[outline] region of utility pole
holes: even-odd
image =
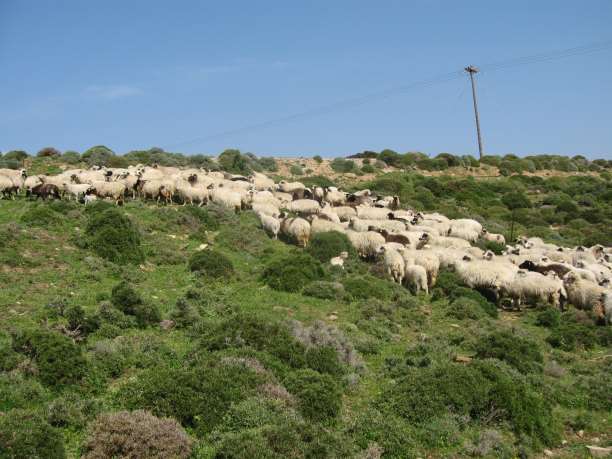
[[[479,153],[479,159],[483,159],[482,158],[484,154],[480,126],[476,94],[474,74],[479,72],[478,68],[471,65],[463,69],[468,73],[470,77],[472,90],[473,100],[478,141]]]

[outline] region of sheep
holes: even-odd
[[[336,214],[339,217],[340,221],[349,221],[352,217],[356,217],[357,216],[357,212],[356,211],[353,207],[345,206],[340,206],[338,207],[334,207],[332,208],[332,212]]]
[[[568,266],[561,263],[536,263],[530,260],[526,260],[517,266],[521,269],[536,272],[543,274],[553,271],[561,278],[566,274],[572,270],[571,266]]]
[[[383,236],[378,233],[369,231],[363,232],[359,232],[351,230],[347,230],[346,233],[351,243],[361,257],[367,259],[374,259],[380,246],[386,243]]]
[[[200,207],[207,203],[209,197],[209,193],[208,189],[204,186],[200,184],[191,185],[189,184],[181,183],[177,185],[177,194],[181,199],[183,201],[183,205],[190,204],[198,203],[199,207]]]
[[[117,182],[96,181],[92,183],[92,187],[96,190],[97,197],[103,198],[107,197],[111,198],[118,204],[123,201],[123,197],[126,190],[125,184]]]
[[[594,254],[588,249],[582,246],[577,246],[572,255],[572,263],[575,267],[579,261],[582,261],[589,264],[596,263],[596,258]]]
[[[530,299],[544,302],[548,302],[555,307],[560,307],[562,299],[566,299],[567,295],[562,282],[555,273],[551,271],[550,274],[544,275],[537,272],[526,271],[519,269],[511,280],[502,284],[502,292],[509,297],[510,297],[515,308],[520,309],[521,301]]]
[[[355,207],[366,205],[372,205],[373,201],[370,190],[364,190],[350,194],[346,198],[346,203],[348,206]],[[333,187],[328,187],[331,189]]]
[[[166,204],[170,204],[172,203],[173,195],[174,194],[172,190],[168,188],[164,185],[163,184],[160,188],[159,192],[158,201],[158,203],[160,199],[163,199]]]
[[[593,311],[599,319],[604,319],[605,315],[604,305],[604,301],[609,291],[593,282],[580,278],[575,272],[569,272],[564,276],[563,280],[567,294],[568,301],[575,306],[582,309]]]
[[[450,226],[448,236],[457,237],[467,240],[471,242],[476,242],[482,232],[482,225],[476,221],[471,219],[457,219],[450,221]]]
[[[305,189],[305,185],[299,182],[288,182],[284,180],[283,180],[279,182],[277,186],[277,190],[286,193],[292,194],[297,191],[302,191]]]
[[[328,188],[324,189],[324,200],[333,206],[341,206],[345,204],[346,200],[346,196],[344,192],[338,191],[333,191]]]
[[[97,196],[94,194],[86,194],[83,199],[84,199],[84,204],[87,205],[96,201],[97,200]]]
[[[596,282],[599,283],[605,279],[609,278],[611,273],[607,268],[602,265],[598,263],[588,263],[583,260],[579,260],[576,264],[576,268],[592,272],[595,277]]]
[[[426,270],[427,278],[427,283],[429,287],[433,287],[436,282],[440,267],[440,261],[435,252],[428,250],[416,250],[405,248],[399,251],[405,262],[406,266],[415,265],[421,266]]]
[[[270,189],[274,187],[275,185],[274,181],[263,174],[257,172],[253,172],[253,173],[249,179],[250,182],[255,189],[261,191]]]
[[[389,231],[395,231],[397,232],[405,230],[405,225],[401,221],[387,220],[364,220],[357,217],[352,217],[350,220],[349,227],[354,230],[362,232],[365,231],[369,231],[371,227],[377,228],[375,230],[385,229]]]
[[[404,267],[405,272],[404,277],[408,284],[414,286],[415,294],[419,294],[420,291],[424,291],[426,295],[429,293],[427,275],[425,268],[419,265],[408,265]]]
[[[311,232],[313,235],[318,233],[327,232],[331,231],[344,232],[344,227],[340,223],[336,223],[319,217],[315,215],[311,220]]]
[[[273,205],[266,202],[259,202],[257,203],[253,203],[252,206],[253,211],[258,214],[262,214],[270,216],[275,218],[279,217],[280,213],[279,208]]]
[[[385,208],[378,208],[363,206],[364,205],[356,207],[357,214],[357,218],[358,217],[365,220],[388,220],[389,216],[389,210]]]
[[[220,205],[229,209],[233,209],[237,213],[241,210],[242,206],[242,195],[238,192],[222,188],[223,187],[217,187],[213,184],[208,186],[210,199],[214,202]]]
[[[319,213],[319,216],[335,223],[340,223],[341,221],[339,217],[336,213],[333,212],[333,209],[329,203],[324,203],[324,204]]]
[[[61,199],[59,188],[53,184],[49,184],[43,183],[32,188],[31,194],[35,196],[37,200],[40,196],[44,201],[50,196],[56,199]]]
[[[346,251],[342,251],[339,256],[331,258],[330,261],[330,265],[336,267],[338,267],[342,269],[344,268],[344,261],[349,258],[348,257],[348,252]]]
[[[604,308],[604,323],[607,325],[612,325],[612,291],[606,291],[604,294],[603,302]]]
[[[323,187],[317,186],[313,188],[313,199],[314,199],[321,203],[323,202],[325,195],[325,191]]]
[[[273,194],[275,198],[279,201],[280,201],[280,206],[282,207],[287,205],[291,202],[293,201],[293,196],[290,194],[278,191],[274,191]]]
[[[72,195],[76,199],[74,200],[79,200],[82,196],[86,194],[93,189],[92,185],[88,184],[80,184],[66,183],[65,186],[66,191],[69,196],[70,200]]]
[[[468,254],[455,263],[455,271],[458,275],[464,284],[471,288],[491,289],[497,294],[502,287],[509,284],[513,279],[518,267],[510,263],[483,260],[479,260]]]
[[[307,246],[310,238],[311,230],[309,222],[303,218],[297,217],[290,218],[284,218],[281,222],[280,231],[286,236],[296,241],[299,246],[303,247]],[[283,213],[280,217],[284,217]]]
[[[308,199],[299,199],[289,203],[287,207],[288,210],[295,212],[302,216],[307,215],[318,214],[321,209],[320,204],[316,200]]]
[[[484,240],[489,241],[495,242],[499,244],[506,245],[505,237],[501,234],[491,233],[487,230],[483,228],[481,235],[481,236]]]
[[[25,169],[19,169],[17,170],[4,168],[0,168],[0,176],[4,176],[10,178],[16,178],[20,177],[24,179],[27,177],[27,173]]]
[[[377,230],[384,238],[387,243],[397,243],[403,246],[412,246],[416,245],[414,240],[410,238],[410,236],[405,232],[393,233],[388,231],[384,229]],[[376,230],[372,225],[371,230]]]
[[[403,281],[405,270],[405,263],[403,258],[398,251],[389,248],[383,245],[379,249],[379,253],[383,258],[383,263],[387,274],[391,277],[393,281],[401,285]]]
[[[13,182],[9,177],[2,175],[0,175],[0,193],[1,193],[6,197],[12,197],[13,194],[15,190],[15,186]]]
[[[471,247],[470,243],[466,240],[452,237],[438,236],[431,241],[431,246],[443,247],[455,249],[465,249]]]
[[[280,230],[281,224],[280,220],[272,216],[268,215],[264,213],[257,213],[259,219],[262,225],[262,227],[265,231],[273,236],[273,240],[278,238],[278,234]]]

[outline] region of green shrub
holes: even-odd
[[[171,311],[170,317],[175,323],[178,328],[184,328],[192,325],[199,321],[201,318],[200,314],[194,306],[192,306],[188,300],[184,298],[179,298],[176,303],[176,306],[172,312]]]
[[[247,175],[251,173],[252,169],[249,163],[249,158],[238,150],[228,149],[221,153],[218,158],[218,162],[222,170],[232,173],[237,174]]]
[[[219,424],[232,403],[236,403],[254,394],[255,389],[262,380],[255,372],[243,366],[215,364],[217,365],[201,365],[196,368],[179,368],[157,367],[144,371],[134,380],[125,385],[118,395],[120,403],[130,409],[147,409],[157,416],[173,417],[185,426],[193,427],[202,432],[209,432]]]
[[[313,281],[320,280],[324,277],[324,272],[321,263],[307,253],[293,252],[286,255],[282,255],[274,258],[267,264],[262,274],[262,280],[270,287],[276,290],[291,292],[299,292],[307,285]]]
[[[99,401],[92,399],[84,399],[73,393],[68,393],[52,400],[46,407],[47,420],[53,427],[72,427],[81,428],[86,422],[88,417],[95,414],[99,408]]]
[[[55,212],[48,206],[43,204],[40,204],[29,207],[21,216],[19,220],[23,223],[30,226],[41,227],[47,227],[57,225],[61,222],[61,216]]]
[[[298,398],[298,403],[300,411],[305,417],[313,421],[322,422],[330,421],[338,415],[342,405],[342,393],[337,383],[330,375],[322,374],[310,369],[298,370],[291,374],[285,379],[284,383],[288,390]]]
[[[518,370],[523,373],[536,372],[542,372],[543,357],[541,352],[536,343],[527,340],[507,331],[499,331],[480,338],[475,344],[476,352],[476,357],[482,359],[493,358],[504,361]]]
[[[26,377],[18,373],[7,373],[5,374],[0,374],[0,412],[6,412],[15,408],[23,408],[36,407],[43,403],[48,396],[48,392],[37,380]]]
[[[160,419],[145,411],[138,410],[132,412],[122,411],[114,413],[106,413],[99,416],[88,428],[88,435],[84,445],[84,459],[95,459],[104,457],[163,458],[186,458],[190,456],[192,447],[192,441],[181,426],[173,419],[164,418]]]
[[[161,314],[158,308],[154,305],[144,302],[140,295],[126,282],[122,281],[113,288],[111,294],[111,302],[120,311],[127,315],[134,316],[139,326],[144,327],[149,325],[158,323],[161,319]]]
[[[451,302],[451,307],[455,305],[456,302],[465,301],[470,301],[474,303],[488,315],[493,318],[498,318],[498,311],[496,305],[490,301],[489,301],[479,292],[463,286],[456,286],[447,294],[449,299]]]
[[[576,316],[569,311],[561,316],[559,325],[552,329],[552,332],[546,340],[553,347],[562,349],[566,351],[572,351],[578,348],[591,349],[597,345],[608,346],[612,341],[612,331],[605,327],[599,327],[577,320]]]
[[[375,172],[376,170],[372,165],[368,164],[364,164],[361,169],[361,172],[365,174],[370,174]]]
[[[65,317],[68,322],[68,325],[71,330],[79,330],[83,335],[87,335],[96,331],[100,326],[100,317],[97,315],[87,315],[82,307],[77,305],[75,305],[67,308],[64,314]]]
[[[464,320],[468,319],[473,320],[477,320],[483,318],[485,314],[478,302],[469,298],[459,297],[452,302],[449,307],[448,314],[449,316],[459,320]]]
[[[319,164],[322,163],[323,160],[321,156],[319,155],[315,155],[314,157],[313,155],[313,160]]]
[[[322,374],[329,374],[333,376],[340,376],[345,372],[344,368],[338,358],[338,354],[335,348],[329,345],[323,346],[315,346],[308,349],[305,356],[306,358],[306,363],[308,367]]]
[[[302,293],[303,295],[321,299],[334,300],[343,298],[345,294],[344,286],[340,283],[336,282],[322,281],[314,281],[304,287]]]
[[[304,172],[301,166],[295,164],[290,167],[289,171],[291,175],[298,176],[304,175]]]
[[[62,459],[66,456],[61,432],[50,426],[41,415],[31,411],[21,410],[12,410],[0,417],[0,456],[8,458],[31,458]]]
[[[106,259],[119,264],[123,264],[132,263],[136,264],[144,261],[144,254],[141,244],[140,234],[129,219],[118,210],[114,208],[110,208],[100,212],[92,211],[86,229],[85,233],[87,237],[86,245],[99,256]]]
[[[233,264],[229,258],[222,253],[216,250],[203,250],[194,253],[189,260],[189,269],[194,272],[202,276],[214,279],[225,278],[232,276],[234,272]]]
[[[335,172],[340,173],[345,173],[354,172],[356,169],[356,165],[354,161],[341,158],[335,158],[330,164],[330,166]]]
[[[183,212],[193,217],[207,230],[214,231],[218,230],[220,226],[219,221],[213,214],[206,209],[196,206],[186,206],[181,208],[181,212]]]
[[[560,311],[554,308],[548,307],[542,311],[537,315],[536,319],[536,323],[538,326],[549,327],[549,328],[553,327],[557,327],[560,323],[561,315]]]
[[[315,234],[310,240],[308,248],[306,250],[311,256],[323,263],[327,263],[331,258],[339,256],[341,252],[346,251],[349,255],[354,257],[356,253],[350,241],[346,235],[337,231],[330,231]]]
[[[207,331],[202,340],[203,347],[208,350],[218,350],[233,347],[250,347],[258,351],[266,351],[291,367],[300,368],[305,366],[305,347],[294,339],[286,325],[269,321],[254,315],[244,314],[239,314],[222,322],[212,329]]]
[[[341,280],[346,292],[347,299],[352,300],[357,300],[374,298],[382,300],[390,300],[401,293],[406,294],[404,289],[391,281],[385,280],[369,275],[357,275],[351,274]]]
[[[507,366],[496,360],[486,360],[467,365],[449,363],[423,368],[408,369],[407,375],[383,392],[379,399],[379,405],[382,409],[398,415],[412,424],[421,425],[450,414],[469,417],[474,420],[495,419],[508,421],[516,433],[529,435],[537,442],[550,445],[559,440],[559,425],[554,419],[550,405],[517,373]]]
[[[81,349],[68,338],[58,333],[39,330],[27,331],[16,334],[13,338],[13,346],[15,350],[24,354],[35,360],[40,380],[45,384],[53,386],[59,386],[73,384],[79,381],[84,375],[86,371],[86,361],[82,354]]]

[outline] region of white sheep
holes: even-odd
[[[263,228],[267,233],[272,235],[274,239],[277,239],[281,224],[280,220],[272,216],[268,215],[264,213],[257,213]]]
[[[299,199],[288,203],[287,209],[293,212],[295,212],[302,216],[307,215],[311,215],[320,213],[321,207],[317,200],[307,199]]]
[[[211,201],[229,209],[233,209],[237,213],[241,210],[242,204],[242,196],[239,192],[227,189],[213,185],[209,185],[209,194]]]
[[[522,300],[532,300],[546,302],[557,308],[561,305],[561,299],[567,296],[563,283],[553,271],[548,275],[543,275],[537,272],[518,270],[510,282],[507,282],[502,285],[502,292],[512,299],[513,304],[516,308],[520,308]]]
[[[319,217],[315,215],[311,220],[311,232],[313,235],[319,233],[334,231],[344,233],[345,229],[340,223],[336,223]]]
[[[292,195],[292,193],[302,191],[305,189],[305,185],[299,182],[288,182],[284,180],[283,180],[278,183],[277,187],[278,191],[280,191]]]
[[[330,204],[326,202],[321,209],[319,213],[319,217],[320,216],[327,219],[328,220],[339,224],[341,221],[338,215],[334,212],[333,213],[333,209]]]
[[[15,186],[11,178],[4,175],[0,175],[0,194],[4,195],[6,197],[10,197],[12,196],[14,191],[15,191]]]
[[[345,260],[348,259],[348,252],[346,251],[342,251],[339,256],[331,258],[330,261],[330,265],[336,267],[343,269]]]
[[[367,206],[361,205],[356,207],[357,216],[361,219],[368,220],[388,220],[390,212],[388,208],[378,208]]]
[[[426,270],[427,278],[427,283],[429,287],[433,287],[436,282],[440,267],[440,261],[436,253],[430,250],[416,250],[408,248],[404,248],[398,252],[404,260],[406,266],[415,265],[421,266]]]
[[[569,272],[562,278],[567,292],[567,297],[569,302],[580,309],[591,310],[602,320],[605,316],[604,305],[605,294],[611,292],[593,282],[580,278],[575,272]]]
[[[296,241],[299,246],[303,247],[307,247],[310,237],[311,229],[308,221],[299,217],[286,218],[281,221],[281,233]]]
[[[267,202],[258,202],[252,204],[252,208],[255,213],[259,214],[263,214],[277,218],[280,216],[280,212],[279,208]]]
[[[332,210],[339,218],[342,221],[349,221],[352,217],[356,217],[357,215],[355,208],[348,206],[340,206],[338,207],[333,207]]]
[[[108,197],[113,199],[117,205],[123,200],[123,196],[126,190],[125,184],[118,182],[95,181],[91,184],[95,191],[98,197],[104,198]]]
[[[451,220],[448,235],[454,237],[458,237],[467,240],[471,242],[476,242],[482,232],[482,225],[478,222],[474,220],[470,219],[457,219],[455,220]]]
[[[405,274],[405,263],[403,258],[398,251],[386,247],[386,245],[382,245],[379,249],[379,253],[383,256],[383,263],[387,274],[391,277],[393,281],[401,285]]]
[[[334,206],[343,206],[346,201],[346,193],[339,191],[333,191],[328,188],[325,191],[323,200]]]
[[[93,188],[91,184],[82,184],[66,183],[65,186],[66,193],[68,194],[69,198],[73,197],[78,200],[89,191]]]
[[[405,268],[405,275],[404,279],[414,288],[416,294],[423,290],[427,295],[429,293],[428,286],[427,273],[424,267],[417,265],[406,265]]]
[[[371,227],[377,230],[384,229],[388,231],[393,231],[397,232],[402,231],[406,229],[405,225],[401,221],[393,220],[369,220],[363,219],[356,217],[351,217],[349,227],[354,230],[360,232],[369,231]]]
[[[369,231],[363,232],[359,232],[352,230],[346,230],[346,233],[351,243],[361,257],[366,258],[374,258],[377,254],[380,247],[385,244],[385,240],[383,236],[376,232]]]
[[[481,236],[484,240],[489,241],[495,242],[499,244],[506,245],[506,241],[504,236],[501,234],[487,232],[489,231],[483,228],[481,235]]]
[[[94,194],[86,194],[84,197],[84,201],[85,205],[87,205],[96,201],[97,200],[97,196]]]
[[[198,203],[200,207],[208,202],[209,194],[209,190],[202,184],[197,183],[193,185],[186,183],[179,183],[176,190],[178,195],[183,201],[183,205],[190,204]]]

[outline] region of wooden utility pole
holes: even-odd
[[[482,159],[484,153],[480,127],[479,117],[478,110],[476,93],[475,84],[474,74],[479,72],[477,67],[471,65],[463,69],[469,74],[471,81],[472,92],[473,98],[473,102],[477,132],[479,152],[479,159]]]

